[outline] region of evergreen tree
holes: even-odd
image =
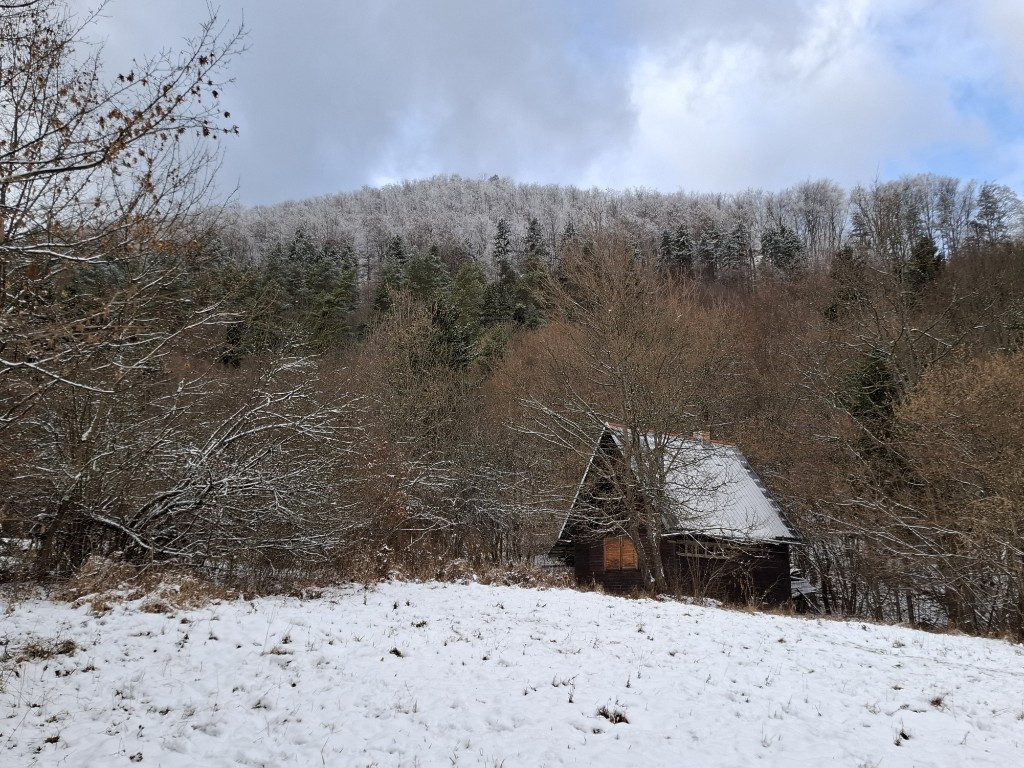
[[[498,262],[498,275],[496,280],[487,286],[484,299],[483,320],[486,325],[494,325],[515,322],[520,308],[519,300],[520,296],[519,276],[507,258]]]
[[[467,261],[457,272],[453,281],[450,294],[450,304],[458,312],[458,322],[478,335],[482,323],[488,285],[484,271],[476,261]]]
[[[866,265],[862,250],[849,245],[842,248],[834,254],[830,264],[829,275],[835,286],[832,298],[825,310],[826,318],[832,321],[838,320],[846,314],[850,307],[860,304],[866,300],[865,273]]]
[[[977,214],[971,222],[975,240],[981,244],[994,244],[1009,241],[1012,221],[1021,216],[1022,204],[1015,192],[1007,186],[992,182],[986,182],[980,188],[977,200]]]
[[[478,326],[464,321],[460,309],[451,302],[443,299],[433,307],[431,348],[436,364],[456,370],[464,370],[475,360],[478,335]]]
[[[544,239],[539,221],[534,217],[530,217],[528,224],[524,243],[525,257],[525,261],[529,261],[532,258],[545,267],[550,263],[550,254]]]
[[[228,327],[222,360],[225,364],[238,366],[245,357],[289,346],[321,351],[337,346],[350,332],[350,315],[357,305],[359,295],[355,259],[350,247],[341,248],[335,243],[317,244],[300,229],[287,247],[279,244],[272,248],[261,265],[241,270],[238,275],[238,284],[232,299],[244,318]]]
[[[702,277],[706,280],[715,280],[719,269],[723,237],[718,222],[706,215],[702,222],[700,235],[694,250],[694,264],[699,270]]]
[[[560,259],[565,257],[565,255],[581,247],[581,238],[572,219],[569,217],[559,239],[558,247],[558,251]]]
[[[784,224],[777,227],[769,227],[763,233],[761,239],[762,260],[778,272],[788,277],[796,275],[804,266],[804,251],[802,243],[796,233]]]
[[[689,229],[685,223],[680,223],[672,235],[670,256],[673,267],[679,276],[692,277],[694,270],[694,243]]]
[[[316,278],[321,278],[327,269],[322,252],[308,236],[303,228],[299,228],[288,248],[282,265],[284,274],[284,285],[288,295],[288,300],[292,307],[301,312],[306,311],[310,305],[317,281],[312,273],[317,272]]]
[[[311,307],[305,319],[310,331],[310,340],[314,349],[323,350],[335,347],[350,333],[350,316],[358,304],[359,292],[355,257],[350,247],[338,250],[332,245],[326,245],[319,266],[310,276],[313,294]]]
[[[272,247],[260,265],[242,269],[239,274],[236,289],[230,299],[240,315],[240,320],[227,327],[224,352],[221,359],[223,363],[238,366],[246,357],[278,348],[294,335],[292,325],[292,298],[287,282],[289,274],[286,250],[279,242]]]
[[[943,261],[938,248],[932,236],[924,235],[917,240],[911,252],[910,261],[904,272],[905,283],[912,291],[919,292],[929,283],[933,281],[941,272]]]
[[[408,257],[404,242],[401,235],[396,234],[388,242],[385,255],[385,262],[379,273],[373,305],[374,309],[379,312],[386,312],[390,310],[392,305],[391,295],[398,291],[404,290],[407,286],[406,266]]]
[[[861,428],[861,436],[855,443],[855,448],[872,475],[871,483],[889,492],[907,483],[912,471],[903,457],[893,444],[896,424],[896,411],[903,394],[903,381],[896,361],[890,353],[881,349],[873,349],[863,355],[859,365],[848,379],[846,394],[840,399],[847,412]]]
[[[503,217],[498,221],[496,234],[494,238],[492,253],[497,272],[496,279],[487,287],[484,299],[483,317],[485,325],[496,325],[516,321],[517,314],[521,314],[520,299],[520,278],[511,261],[512,245],[509,225]]]
[[[506,219],[500,218],[497,223],[496,233],[493,240],[492,253],[492,258],[495,265],[500,271],[500,262],[510,260],[512,253],[511,230]]]
[[[673,253],[671,233],[667,229],[662,231],[661,238],[658,250],[658,255],[659,261],[664,268],[672,268],[672,259]]]
[[[527,232],[524,271],[518,286],[519,293],[515,318],[518,323],[530,327],[536,327],[542,324],[546,316],[547,302],[546,288],[549,275],[547,266],[548,260],[548,251],[541,238],[539,225],[536,219],[531,219]]]
[[[864,355],[859,366],[850,378],[845,404],[848,412],[859,422],[869,427],[874,431],[886,430],[891,423],[900,394],[899,380],[894,368],[894,363],[885,351],[877,349],[873,349]]]
[[[871,244],[871,229],[865,216],[858,210],[854,210],[851,215],[851,238],[855,243],[864,248],[869,248]]]
[[[414,298],[428,305],[435,305],[446,296],[451,287],[452,279],[447,267],[441,259],[439,249],[436,245],[432,245],[425,256],[418,255],[409,261],[406,269],[408,289]]]
[[[748,268],[750,261],[749,257],[750,251],[749,234],[747,229],[741,222],[737,222],[725,236],[721,244],[719,259],[719,267],[722,272],[730,272],[734,273],[743,271]]]
[[[408,257],[408,253],[403,239],[400,234],[394,234],[388,241],[385,253],[385,262],[396,266],[404,270],[405,265]]]

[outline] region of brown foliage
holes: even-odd
[[[911,553],[937,559],[943,600],[953,622],[974,631],[997,631],[1006,627],[1018,637],[1024,637],[1024,466],[1020,458],[1024,450],[1024,353],[1018,352],[963,360],[928,371],[898,414],[902,430],[901,449],[914,470],[915,484],[907,492],[905,501],[915,532]]]

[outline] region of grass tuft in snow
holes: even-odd
[[[597,709],[597,715],[606,719],[613,724],[628,724],[629,720],[625,712],[615,707],[611,707],[603,705]]]
[[[71,639],[36,639],[23,644],[14,659],[19,663],[53,659],[58,656],[63,655],[67,656],[72,655],[79,649],[77,643]]]

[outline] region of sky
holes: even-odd
[[[248,50],[233,63],[223,102],[241,130],[227,145],[219,182],[244,204],[267,204],[442,174],[476,177],[497,174],[522,182],[670,191],[735,192],[750,188],[777,190],[808,179],[828,178],[847,186],[922,172],[998,181],[1024,191],[1024,16],[1020,0],[463,0],[212,0],[221,20],[247,28]],[[156,50],[178,46],[208,16],[207,0],[110,0],[92,34],[106,42],[106,58],[112,66]]]

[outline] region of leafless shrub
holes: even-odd
[[[216,600],[229,600],[238,597],[238,592],[215,583],[198,573],[179,566],[169,566],[144,568],[108,558],[92,556],[63,587],[53,594],[56,599],[77,603],[89,603],[94,613],[105,613],[112,604],[142,600],[141,611],[167,614],[175,610],[195,608]]]
[[[572,572],[565,568],[549,568],[539,567],[523,561],[511,562],[497,562],[487,561],[475,563],[465,559],[451,559],[438,555],[425,554],[422,558],[406,567],[395,567],[389,574],[392,578],[403,579],[435,580],[449,582],[471,581],[488,585],[516,586],[536,588],[571,588],[575,583]]]

